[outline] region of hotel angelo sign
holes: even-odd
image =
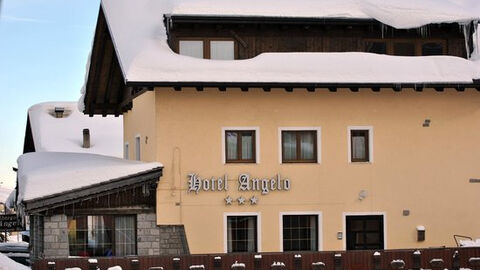
[[[270,178],[259,178],[250,176],[247,172],[238,176],[237,187],[237,191],[259,191],[263,196],[275,191],[288,191],[291,187],[291,181],[287,178],[282,178],[279,173]],[[230,187],[226,173],[223,177],[201,178],[197,173],[188,174],[188,192],[194,192],[197,194],[200,192],[228,191]]]

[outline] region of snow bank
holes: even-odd
[[[1,253],[0,254],[0,270],[31,270],[29,267],[25,266],[14,261],[9,258],[5,255]]]
[[[360,1],[354,0],[300,0],[294,2],[287,0],[244,0],[240,1],[234,0],[176,0],[171,13],[175,15],[234,16],[285,17],[308,18],[344,18],[367,19],[375,19],[396,28],[413,28],[432,23],[453,22],[466,22],[480,18],[480,3],[476,0],[387,0],[364,0]]]
[[[107,116],[107,117],[98,116],[90,117],[78,111],[77,103],[73,102],[47,102],[34,105],[28,111],[35,148],[36,152],[50,152],[54,151],[59,152],[74,152],[91,153],[119,157],[123,157],[123,122],[122,117]],[[91,148],[82,148],[83,140],[83,129],[87,127],[90,131]],[[55,107],[63,107],[65,111],[63,118],[55,118],[54,113]]]
[[[158,162],[147,163],[93,154],[81,153],[41,152],[35,152],[22,155],[18,158],[18,168],[19,194],[18,203],[79,188],[84,187],[122,177],[135,174],[159,167],[164,166]]]
[[[339,12],[348,12],[344,17],[368,17],[367,15],[360,15],[360,11],[378,4],[380,6],[373,11],[381,13],[380,7],[394,17],[392,12],[407,12],[420,9],[418,17],[426,16],[426,21],[439,17],[441,22],[443,12],[450,11],[453,13],[445,17],[462,20],[470,16],[462,16],[453,11],[473,12],[479,4],[469,0],[435,0],[436,5],[430,6],[422,2],[399,0],[387,1],[369,0],[358,9],[356,0],[324,1],[305,0],[294,4],[290,0],[266,0],[253,4],[253,0],[239,1],[185,0],[170,2],[169,0],[102,0],[103,7],[126,80],[139,82],[472,83],[472,79],[480,78],[480,64],[454,56],[400,57],[367,53],[265,53],[247,60],[222,61],[221,60],[205,60],[175,54],[166,43],[166,31],[161,14],[167,14],[172,12],[186,13],[187,11],[206,14],[207,10],[216,10],[216,14],[236,12],[236,14],[251,15],[258,3],[259,8],[255,12],[270,15],[276,13],[280,16],[300,14],[310,16],[339,17]],[[458,1],[463,3],[457,9],[450,8]],[[414,15],[400,17],[413,20]],[[420,12],[422,7],[429,10]],[[424,1],[431,4],[433,0]],[[403,8],[411,6],[407,11]],[[412,22],[404,21],[406,25]]]

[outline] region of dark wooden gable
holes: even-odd
[[[29,116],[27,116],[27,122],[25,131],[24,142],[23,154],[36,151],[35,148],[31,126]]]
[[[85,103],[85,108],[84,113],[91,115],[100,114],[104,116],[108,114],[113,114],[117,116],[121,114],[131,106],[130,91],[125,86],[125,82],[109,29],[102,9],[100,9],[94,38],[94,42],[91,55],[90,64],[86,86]],[[122,102],[127,98],[128,102]]]

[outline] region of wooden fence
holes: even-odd
[[[83,270],[106,270],[110,267],[120,266],[122,270],[231,270],[357,270],[388,270],[407,269],[418,270],[422,269],[443,270],[448,269],[457,270],[464,268],[475,270],[480,270],[480,248],[429,248],[431,249],[406,250],[365,251],[315,252],[275,253],[243,254],[222,254],[171,256],[145,256],[131,257],[91,258],[47,259],[38,261],[32,266],[33,270],[62,270],[77,267]]]

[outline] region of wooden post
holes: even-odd
[[[49,261],[47,264],[47,269],[50,270],[56,270],[56,263],[54,262]]]
[[[205,266],[203,265],[192,265],[188,268],[191,270],[205,270]]]
[[[342,259],[342,254],[338,253],[334,254],[334,269],[337,270],[343,270]]]
[[[405,265],[405,262],[404,261],[400,259],[395,259],[397,260],[392,260],[391,263],[391,267],[394,269],[404,269]]]
[[[137,259],[131,259],[130,264],[131,262],[131,269],[134,270],[139,270],[139,260]]]
[[[274,261],[271,266],[271,270],[285,270],[286,268],[285,264],[282,262],[276,262]]]
[[[88,128],[84,129],[83,130],[83,143],[82,147],[85,148],[90,148],[90,133]]]
[[[214,269],[217,270],[221,270],[222,265],[222,261],[220,256],[216,256],[215,258],[214,256]]]
[[[452,270],[459,270],[460,268],[460,260],[458,251],[456,250],[454,253],[452,263]]]
[[[254,270],[261,270],[261,265],[262,255],[258,254],[256,255],[254,255]]]
[[[294,269],[296,270],[300,270],[304,269],[302,267],[302,255],[298,254],[295,254],[294,257]]]
[[[412,270],[420,270],[421,268],[421,252],[419,250],[415,250],[417,251],[413,252],[413,265]]]
[[[321,262],[313,262],[312,265],[312,270],[325,270],[326,268],[326,267],[325,263]]]
[[[235,261],[235,263],[231,265],[231,270],[245,270],[245,264],[243,263],[238,263],[238,261]]]
[[[480,270],[480,258],[476,257],[471,257],[468,262],[470,267],[473,269],[471,270]]]
[[[176,257],[172,259],[172,266],[174,270],[180,270],[180,258],[179,258]]]
[[[88,259],[88,270],[97,270],[98,266],[98,262],[97,259]]]
[[[444,261],[443,259],[435,258],[431,260],[430,261],[429,263],[432,270],[440,270],[444,269]]]
[[[373,270],[381,270],[381,256],[380,252],[377,251],[373,253]]]

